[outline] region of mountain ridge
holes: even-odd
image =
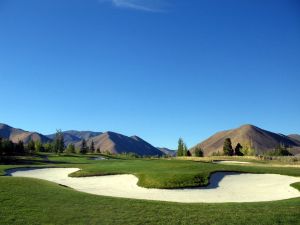
[[[295,140],[300,142],[300,135],[298,134],[291,134],[287,136],[289,136],[289,137]]]
[[[135,153],[139,155],[147,155],[151,156],[158,155],[160,156],[164,154],[158,149],[154,147],[150,144],[141,138],[137,136],[132,136],[130,137],[125,135],[110,131],[106,132],[91,138],[87,140],[87,144],[91,146],[92,140],[94,143],[95,149],[99,148],[101,152],[108,152],[113,154],[130,153]],[[81,141],[75,144],[76,147],[80,147]]]
[[[102,134],[102,132],[86,131],[68,130],[66,131],[62,131],[64,137],[65,143],[66,145],[73,144],[74,144],[84,139],[86,140],[92,137]],[[54,139],[56,134],[50,134],[46,136],[52,139]]]
[[[39,141],[43,143],[45,143],[51,141],[51,139],[44,135],[37,132],[32,132],[23,130],[19,128],[15,128],[3,123],[0,123],[0,137],[11,140],[11,141],[16,143],[19,141],[23,141],[25,145],[26,144],[31,140],[35,141]]]

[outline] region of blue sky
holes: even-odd
[[[190,147],[220,130],[234,128],[246,123],[250,123],[269,130],[286,134],[300,132],[300,3],[296,0],[188,0],[25,0],[0,0],[0,94],[1,98],[0,121],[16,127],[52,134],[58,127],[64,130],[70,129],[104,131],[110,130],[128,135],[137,134],[154,145],[175,148],[177,141],[181,135]]]

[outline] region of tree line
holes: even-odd
[[[246,144],[243,147],[239,142],[233,150],[232,144],[230,138],[226,138],[224,142],[223,149],[223,151],[224,155],[231,156],[235,155],[237,156],[241,156],[248,155],[252,156],[257,154],[254,148],[250,145],[250,146]],[[274,150],[264,153],[263,155],[268,156],[291,156],[292,154],[288,151],[288,147],[282,143],[277,146],[276,146]]]
[[[182,138],[179,138],[178,143],[177,156],[188,156],[203,157],[204,153],[203,155],[203,150],[198,146],[197,145],[194,151],[193,150],[193,155],[192,153],[188,148],[186,144],[186,142],[185,144]]]
[[[229,156],[252,156],[256,155],[256,150],[253,148],[251,143],[246,143],[243,145],[239,143],[234,147],[233,146],[230,138],[226,138],[224,141],[223,146],[223,152],[215,152],[211,155],[216,156],[222,156],[220,155]],[[192,153],[187,147],[182,138],[179,138],[178,143],[177,156],[188,156],[203,157],[204,153],[203,149],[198,145],[194,149]],[[269,151],[263,155],[270,156],[288,156],[292,155],[288,150],[287,146],[283,145],[285,144],[279,144],[273,151]]]
[[[58,154],[65,153],[78,153],[82,154],[91,153],[101,153],[100,148],[95,149],[95,145],[92,139],[90,146],[88,145],[86,140],[83,139],[78,149],[76,149],[74,144],[72,143],[67,146],[65,144],[64,138],[63,134],[61,130],[57,130],[55,137],[52,142],[43,143],[39,140],[35,141],[31,139],[26,145],[21,140],[15,143],[10,140],[6,139],[0,137],[0,157],[7,156],[21,155],[38,153],[39,152],[50,152]]]

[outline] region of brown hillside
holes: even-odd
[[[226,138],[230,138],[234,148],[239,142],[243,145],[251,145],[255,149],[257,154],[260,154],[269,151],[274,150],[274,148],[281,144],[286,145],[290,147],[294,147],[296,153],[300,150],[296,148],[300,146],[300,142],[287,136],[281,134],[277,134],[257,127],[252,125],[244,125],[235,129],[219,132],[192,148],[192,152],[196,146],[200,146],[204,151],[204,155],[210,155],[215,152],[223,152],[223,143]]]
[[[163,155],[163,153],[159,150],[148,143],[142,139],[136,136],[129,137],[124,135],[112,132],[107,132],[91,138],[87,140],[87,144],[90,145],[93,140],[95,148],[95,149],[99,148],[101,152],[108,152],[116,154],[123,153],[135,153],[142,156],[145,155],[151,156],[158,155]],[[75,144],[76,148],[80,147],[81,141]]]
[[[12,141],[16,143],[20,140],[24,142],[24,144],[26,144],[31,140],[37,141],[38,140],[44,143],[51,141],[51,139],[43,135],[36,132],[31,132],[25,131],[21,129],[14,128],[5,124],[0,124],[0,137],[11,140]]]
[[[287,136],[289,136],[289,137],[299,142],[300,142],[300,135],[298,134],[292,134]]]

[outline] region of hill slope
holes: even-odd
[[[87,144],[90,145],[93,140],[95,147],[95,149],[99,148],[101,152],[109,152],[114,154],[125,153],[135,153],[142,156],[145,155],[151,156],[158,155],[160,156],[164,154],[159,150],[148,143],[142,139],[136,136],[129,137],[124,135],[112,132],[107,132],[91,138],[87,140]],[[80,147],[81,141],[75,144],[76,147]]]
[[[292,134],[287,136],[295,140],[300,142],[300,135],[298,134]]]
[[[159,150],[165,154],[171,156],[176,156],[177,151],[176,150],[172,150],[164,147],[159,148],[161,147],[158,147]]]
[[[72,143],[73,144],[74,144],[84,139],[86,140],[88,139],[96,136],[102,134],[101,132],[86,131],[82,131],[70,130],[68,131],[64,131],[62,132],[64,137],[65,144],[66,146]],[[46,136],[50,138],[53,139],[54,139],[56,134],[51,134]]]
[[[31,132],[16,128],[14,128],[8,125],[4,124],[0,124],[0,137],[11,140],[12,141],[16,143],[20,140],[24,142],[24,144],[26,144],[31,140],[37,141],[38,140],[44,143],[51,141],[51,139],[46,136],[36,132]]]
[[[271,132],[257,127],[252,125],[244,125],[240,127],[235,129],[223,131],[219,132],[202,142],[193,147],[192,150],[197,146],[200,146],[204,151],[204,155],[210,155],[214,152],[222,152],[224,140],[227,138],[230,138],[234,148],[238,142],[244,145],[251,145],[255,149],[257,154],[259,154],[273,150],[276,147],[281,144],[283,144],[294,148],[294,153],[300,152],[300,142],[296,140],[284,135]]]

